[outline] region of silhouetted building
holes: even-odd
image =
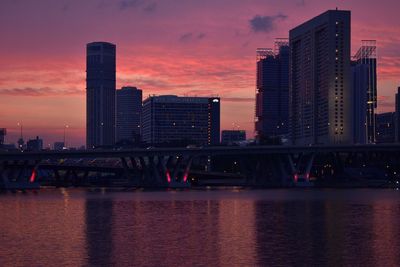
[[[2,146],[5,142],[5,137],[7,133],[6,128],[0,128],[0,146]]]
[[[395,113],[393,112],[385,112],[387,113],[376,114],[376,142],[379,143],[394,143],[395,139]]]
[[[128,140],[137,144],[140,140],[141,128],[142,104],[142,90],[138,89],[135,87],[123,87],[115,92],[117,92],[117,119],[116,123],[117,127],[117,141]]]
[[[363,40],[362,45],[354,57],[352,64],[352,73],[354,96],[354,142],[363,144],[368,143],[375,143],[376,139],[375,135],[376,131],[375,127],[376,121],[375,110],[377,107],[377,76],[376,45],[376,41],[372,40]]]
[[[353,108],[354,122],[353,126],[354,142],[356,144],[367,144],[367,118],[366,114],[367,110],[367,93],[366,89],[368,86],[368,66],[364,64],[359,64],[353,61],[352,64],[352,79],[354,94],[354,103]]]
[[[233,144],[241,141],[245,141],[246,139],[246,132],[243,130],[223,130],[221,134],[221,143],[224,144]]]
[[[350,55],[350,11],[330,10],[291,30],[289,36],[290,55],[289,104],[290,138],[293,145],[320,144],[344,144],[353,142],[353,92],[351,84]]]
[[[115,141],[115,101],[116,79],[116,47],[114,44],[103,42],[95,42],[87,44],[87,84],[86,88],[87,96],[87,148],[90,149],[99,146],[107,146],[114,145]]]
[[[64,142],[55,142],[53,146],[54,150],[55,150],[59,151],[64,149],[65,145]]]
[[[43,140],[41,139],[37,136],[36,139],[30,139],[27,143],[27,150],[30,151],[41,151],[43,148]]]
[[[400,142],[400,87],[398,87],[398,90],[395,96],[395,142]]]
[[[149,144],[181,144],[214,145],[219,144],[220,132],[220,98],[216,97],[209,98],[205,97],[180,97],[172,95],[166,95],[162,96],[151,96],[143,101],[142,133],[143,141]]]
[[[288,107],[289,99],[288,93],[289,91],[289,48],[287,39],[277,39],[275,46],[275,52],[271,49],[257,49],[257,78],[256,101],[256,115],[255,122],[256,138],[260,140],[266,137],[288,135],[289,105]]]

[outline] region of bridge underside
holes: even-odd
[[[322,184],[328,182],[334,183],[367,180],[379,180],[383,182],[399,180],[400,170],[400,151],[371,152],[327,152],[273,153],[240,155],[202,156],[184,155],[145,156],[138,156],[114,158],[109,163],[105,160],[92,164],[88,162],[83,163],[79,162],[66,163],[64,159],[50,161],[44,160],[4,160],[0,162],[0,188],[20,184],[38,183],[59,186],[88,186],[93,185],[139,187],[170,187],[174,188],[190,186],[191,168],[195,168],[198,175],[202,169],[205,174],[209,171],[239,175],[245,178],[244,185],[255,186],[270,186],[274,187],[293,186],[300,182],[307,182],[312,181]]]

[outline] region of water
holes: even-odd
[[[0,194],[0,266],[291,266],[400,266],[400,191],[390,190],[285,190],[242,190],[236,189],[214,190],[152,192],[91,192],[76,189],[58,190],[41,190],[38,194]]]

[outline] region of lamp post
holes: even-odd
[[[22,152],[24,144],[24,143],[22,131],[22,123],[18,122],[17,125],[18,127],[19,125],[20,131],[20,139],[19,137],[17,144],[18,142],[18,147]]]
[[[63,138],[64,148],[67,148],[66,141],[66,129],[69,128],[69,125],[64,125],[64,131]]]

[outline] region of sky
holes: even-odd
[[[66,132],[67,146],[79,146],[85,144],[85,61],[86,43],[97,41],[107,41],[117,45],[117,88],[130,85],[142,89],[144,97],[155,94],[172,94],[192,96],[221,96],[221,129],[244,129],[251,138],[254,133],[254,108],[256,63],[255,50],[260,47],[273,47],[275,38],[287,38],[289,30],[326,10],[338,8],[352,11],[352,53],[356,53],[362,39],[376,39],[378,48],[378,112],[394,111],[394,95],[400,83],[400,21],[398,17],[400,1],[395,0],[231,0],[16,0],[0,0],[0,126],[9,129],[5,142],[15,143],[19,135],[18,122],[23,125],[24,140],[39,136],[43,138],[46,145],[63,140],[64,125],[70,125]]]

